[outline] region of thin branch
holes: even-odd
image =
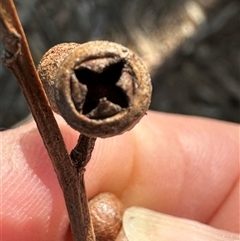
[[[84,135],[80,135],[78,141],[77,145],[75,147],[71,152],[70,156],[74,166],[77,169],[80,171],[85,168],[85,167],[90,160],[93,149],[95,144],[96,138],[90,138]]]
[[[34,64],[27,42],[26,38],[17,14],[14,4],[12,0],[5,0],[1,2],[0,19],[2,25],[1,32],[2,41],[4,46],[4,54],[3,61],[6,67],[12,70],[20,85],[23,93],[27,101],[37,125],[57,175],[60,184],[62,188],[72,228],[72,231],[75,241],[81,241],[86,240],[91,241],[95,240],[91,225],[90,218],[84,215],[89,215],[87,205],[86,194],[82,192],[82,186],[84,189],[83,170],[80,171],[74,166],[67,152],[64,141],[45,94],[38,76],[36,72]]]

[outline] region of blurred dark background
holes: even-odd
[[[67,0],[19,0],[15,1],[36,65],[47,50],[56,44],[63,42],[77,42],[82,43],[90,40],[103,39],[120,43],[132,49],[142,57],[149,69],[153,84],[153,93],[151,109],[166,112],[203,116],[240,123],[240,117],[240,28],[240,0],[128,0]],[[0,76],[0,128],[4,129],[10,127],[29,115],[29,111],[23,96],[13,75],[1,63]]]

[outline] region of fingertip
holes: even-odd
[[[232,241],[238,240],[239,234],[229,232],[213,228],[195,221],[174,217],[156,212],[146,209],[138,207],[131,207],[126,210],[123,216],[123,231],[119,236],[117,240],[140,241],[140,240],[149,241],[161,240],[165,241],[177,241],[194,240],[199,241],[203,240],[208,241],[215,241],[219,240]]]

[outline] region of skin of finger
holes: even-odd
[[[209,224],[215,227],[223,227],[227,230],[236,231],[234,232],[239,232],[240,226],[240,217],[239,213],[240,207],[240,191],[239,178],[238,180],[229,193],[229,194],[223,202],[223,203],[215,213],[212,218],[211,220],[210,218]],[[228,220],[236,220],[236,222],[228,222]],[[235,205],[232,204],[236,203],[235,204]]]
[[[171,157],[163,157],[163,167],[164,171],[160,171],[158,160],[156,168],[152,167],[147,180],[154,176],[157,177],[159,172],[162,181],[165,177],[169,179],[159,187],[160,193],[169,194],[165,199],[161,196],[159,200],[153,199],[153,205],[149,206],[150,202],[146,203],[140,203],[139,206],[143,206],[177,216],[196,220],[207,224],[217,212],[222,219],[211,223],[214,227],[227,229],[228,231],[239,232],[239,189],[232,195],[235,189],[235,184],[239,182],[239,125],[235,125],[236,129],[232,128],[228,133],[226,123],[199,118],[180,118],[176,121],[175,116],[172,115],[167,117],[167,122],[164,126],[167,134],[166,138],[162,137],[161,140],[165,139],[168,144],[163,154],[170,153]],[[152,195],[150,193],[151,187],[156,187],[159,182],[152,184],[148,181],[144,189],[149,191],[145,195],[154,196],[156,189],[152,190]],[[171,136],[174,137],[173,144],[174,148],[172,153],[169,147],[171,140]],[[140,181],[138,177],[144,177],[143,172],[137,174],[138,184]],[[144,159],[144,153],[141,154],[142,160],[147,160],[147,155]],[[175,151],[180,155],[174,159]],[[228,200],[227,208],[220,208],[225,205]],[[157,160],[153,154],[152,160]],[[140,161],[141,167],[145,165]],[[131,203],[137,203],[136,199]],[[156,209],[157,203],[160,208]],[[159,137],[162,132],[159,128],[160,132]],[[153,174],[156,169],[156,175]],[[235,196],[230,199],[229,196]],[[170,185],[173,181],[173,186]],[[157,147],[155,146],[158,153]]]
[[[91,183],[88,189],[95,186],[94,190],[108,191],[115,192],[123,201],[126,206],[136,205],[177,216],[196,220],[207,224],[223,203],[233,186],[238,179],[239,155],[239,127],[236,125],[229,125],[223,122],[217,122],[203,119],[187,117],[180,117],[165,115],[160,116],[152,114],[152,122],[147,121],[147,117],[131,132],[125,135],[123,142],[120,136],[111,140],[107,147],[114,150],[118,153],[128,153],[128,157],[118,156],[109,151],[109,160],[114,160],[114,165],[109,165],[107,160],[101,157],[105,157],[104,142],[98,142],[99,146],[98,149],[103,150],[104,153],[95,153],[86,175],[87,183]],[[236,217],[233,219],[224,221],[219,225],[215,223],[217,228],[223,228],[227,225],[229,231],[239,232],[237,214],[239,217],[239,204],[238,199],[232,199],[231,204],[231,215]],[[128,141],[136,144],[129,150]],[[97,168],[104,164],[104,170]],[[125,142],[124,146],[118,145]],[[155,128],[160,125],[163,128]],[[148,133],[154,133],[151,137]],[[129,154],[132,150],[133,155]],[[114,144],[115,141],[119,144]]]
[[[62,240],[66,234],[68,229],[69,221],[64,205],[63,197],[55,174],[47,154],[43,146],[42,140],[36,130],[36,126],[32,123],[23,127],[1,133],[2,148],[1,163],[1,198],[1,230],[2,240],[6,241],[41,240]]]
[[[159,211],[163,211],[170,214],[191,218],[205,222],[219,206],[238,176],[237,172],[238,160],[237,146],[238,126],[221,122],[215,122],[208,120],[162,114],[149,113],[132,131],[117,137],[97,141],[96,147],[86,173],[86,182],[89,198],[102,191],[111,191],[117,194],[124,202],[126,206],[139,205]],[[55,174],[35,125],[29,123],[28,125],[14,130],[2,133],[3,152],[1,164],[2,197],[4,201],[1,212],[3,235],[14,241],[12,229],[18,230],[14,234],[17,240],[25,240],[29,238],[36,240],[62,240],[68,229],[68,220],[62,195]],[[75,145],[78,134],[60,121],[59,122],[69,150]],[[223,222],[220,228],[225,228]],[[213,155],[211,149],[215,147]],[[236,201],[232,204],[236,206]]]

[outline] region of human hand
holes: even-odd
[[[146,221],[144,228],[149,235],[155,233],[151,240],[202,240],[206,241],[215,240],[239,240],[239,210],[239,125],[207,119],[149,112],[134,129],[120,136],[104,139],[98,139],[92,157],[85,174],[86,186],[89,198],[106,191],[116,194],[122,201],[126,207],[138,206],[161,212],[153,216],[155,221],[151,222],[152,212],[148,210],[131,208],[126,211],[123,223],[130,241],[141,240],[138,236],[143,228],[132,223],[129,227],[129,217],[135,216],[135,220]],[[1,133],[2,142],[1,169],[1,217],[2,241],[49,240],[53,241],[72,240],[69,227],[69,222],[61,190],[52,166],[35,124],[32,122],[21,127]],[[61,118],[57,117],[63,135],[69,151],[75,146],[79,134],[68,127]],[[164,213],[172,216],[160,215]],[[118,240],[124,239],[119,236]]]

